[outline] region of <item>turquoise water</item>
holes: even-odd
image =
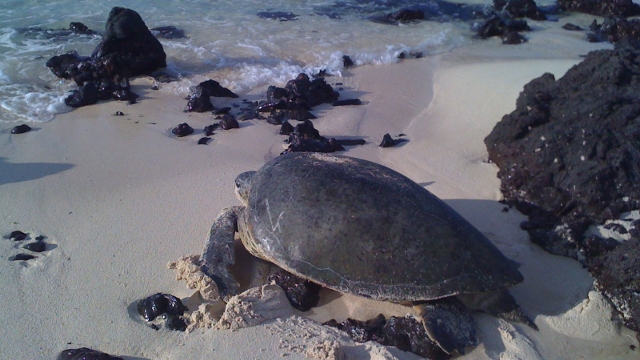
[[[426,9],[439,9],[443,6],[434,1],[402,0],[360,0],[328,1],[268,0],[263,1],[231,0],[218,1],[188,0],[149,1],[129,0],[125,6],[139,12],[149,28],[172,25],[185,30],[187,38],[161,41],[167,54],[168,69],[180,77],[180,81],[162,89],[184,96],[190,86],[211,77],[238,94],[250,93],[252,89],[269,84],[283,84],[300,72],[312,74],[324,69],[331,74],[340,75],[343,70],[342,55],[348,55],[358,64],[394,63],[401,52],[419,52],[427,56],[444,52],[473,43],[472,20],[461,21],[455,12],[437,16],[434,20],[399,26],[371,22],[370,17],[383,15],[406,7],[419,6]],[[100,41],[100,35],[55,34],[36,29],[67,29],[70,22],[78,21],[97,31],[102,31],[111,7],[125,5],[114,1],[63,0],[53,1],[4,1],[0,13],[0,121],[8,122],[23,121],[43,122],[53,120],[56,114],[70,111],[63,101],[74,85],[69,81],[61,81],[46,68],[45,63],[52,56],[75,50],[81,55],[89,55]],[[296,20],[282,21],[256,16],[261,12],[276,12],[295,13]],[[491,5],[492,0],[472,0],[473,9],[481,11]],[[538,1],[538,5],[548,5],[554,1]]]

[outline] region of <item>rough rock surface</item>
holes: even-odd
[[[81,87],[91,83],[98,91],[97,99],[135,100],[135,94],[131,93],[128,87],[128,82],[123,79],[149,73],[159,68],[166,67],[166,55],[161,44],[146,26],[139,14],[133,10],[114,6],[109,15],[106,24],[102,42],[97,46],[90,57],[84,57],[74,53],[70,53],[52,57],[47,61],[46,65],[56,76],[66,79],[72,79],[82,88],[71,95],[67,102],[70,106],[81,106],[93,104],[97,100],[92,91],[90,98],[83,93],[87,92]]]
[[[583,62],[573,67],[559,80],[547,73],[527,84],[517,100],[515,112],[504,116],[485,140],[490,160],[500,168],[498,175],[505,201],[530,217],[522,226],[534,242],[552,253],[575,258],[590,266],[595,279],[617,278],[622,259],[612,260],[620,247],[639,247],[636,240],[620,245],[597,236],[585,236],[585,232],[591,224],[604,224],[606,220],[618,219],[621,213],[640,208],[640,129],[640,51],[625,47],[612,50],[602,50],[589,53]],[[628,289],[628,283],[599,280],[604,293],[609,297],[623,315],[630,314],[638,321],[639,303],[622,294]],[[640,273],[636,263],[635,274]]]
[[[382,314],[377,317],[367,321],[359,321],[350,318],[340,323],[334,320],[327,321],[324,325],[335,327],[347,333],[351,339],[357,342],[361,342],[374,341],[380,344],[390,346],[394,346],[401,350],[411,352],[429,359],[440,360],[449,359],[451,356],[442,351],[435,343],[430,340],[422,323],[411,315],[401,318],[391,317],[387,320]]]
[[[602,16],[634,16],[640,14],[640,5],[636,4],[631,0],[558,0],[558,6],[565,11],[579,12]]]
[[[593,259],[590,263],[589,270],[596,280],[596,288],[613,301],[616,307],[622,314],[625,321],[625,326],[640,333],[640,238],[633,237],[618,246],[613,250]]]
[[[524,38],[518,33],[524,31],[530,31],[530,28],[525,20],[518,20],[506,19],[498,15],[494,15],[486,20],[482,24],[478,24],[475,29],[477,36],[483,39],[486,39],[490,37],[499,36],[503,38],[503,43],[508,44],[520,43],[524,41],[515,42],[506,40],[515,37]]]
[[[493,7],[498,11],[505,12],[509,14],[510,16],[515,18],[520,17],[527,17],[534,20],[546,20],[546,16],[542,10],[538,8],[538,7],[534,0],[493,0]]]
[[[607,18],[599,25],[595,19],[589,28],[592,32],[588,38],[588,40],[592,42],[607,41],[612,43],[616,43],[624,39],[637,42],[640,41],[640,20],[636,19],[628,20],[624,18]]]
[[[190,112],[205,112],[214,110],[215,108],[211,102],[210,97],[221,97],[238,98],[238,95],[234,93],[230,90],[221,86],[217,81],[209,79],[195,86],[190,88],[190,93],[185,111]]]
[[[120,357],[116,357],[100,351],[88,348],[84,348],[70,349],[64,350],[58,355],[57,360],[124,360]]]

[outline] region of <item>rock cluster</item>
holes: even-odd
[[[449,359],[451,356],[442,351],[435,343],[430,340],[421,321],[409,315],[403,318],[391,317],[387,320],[382,314],[375,318],[367,321],[359,321],[350,318],[340,323],[334,320],[327,321],[324,325],[335,327],[347,333],[355,342],[361,342],[374,341],[383,345],[394,346],[401,350],[411,352],[428,359],[438,360]]]
[[[515,112],[504,116],[485,140],[490,160],[498,166],[504,200],[530,217],[522,226],[529,234],[532,241],[553,253],[578,259],[591,269],[596,279],[613,279],[619,271],[640,279],[640,266],[620,268],[624,264],[616,250],[623,245],[627,255],[640,247],[637,230],[630,233],[632,239],[620,246],[617,241],[596,236],[584,236],[589,225],[599,224],[618,219],[624,212],[640,209],[640,189],[637,185],[640,180],[640,94],[637,90],[640,85],[640,51],[627,47],[620,47],[614,50],[602,50],[589,53],[583,62],[573,67],[559,80],[547,73],[527,84],[517,100]],[[629,282],[601,280],[600,288],[616,305],[628,324],[639,324],[640,304],[627,295],[639,289]]]
[[[73,79],[79,87],[65,102],[70,106],[75,107],[93,104],[100,99],[112,99],[134,101],[137,96],[130,91],[128,78],[149,73],[159,68],[166,67],[166,55],[160,42],[151,33],[138,13],[133,10],[114,6],[108,17],[102,41],[89,57],[80,56],[76,53],[70,53],[52,57],[46,64],[56,76],[66,79]]]
[[[558,0],[558,6],[565,11],[579,12],[606,17],[611,16],[622,16],[626,17],[631,16],[640,15],[640,5],[636,4],[631,0]]]

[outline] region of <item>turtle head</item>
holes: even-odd
[[[242,173],[237,176],[234,182],[236,195],[245,206],[248,205],[248,199],[249,191],[251,187],[251,181],[256,171],[248,171]]]

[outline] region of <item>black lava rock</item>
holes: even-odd
[[[170,330],[179,331],[186,331],[187,325],[185,321],[182,317],[179,316],[169,315],[166,320],[165,323],[166,327]]]
[[[206,136],[210,136],[214,134],[214,131],[221,125],[217,124],[213,124],[204,127],[204,132]]]
[[[78,107],[95,104],[99,98],[98,89],[93,82],[85,82],[84,85],[80,86],[79,89],[72,91],[72,94],[65,98],[65,104],[72,107]]]
[[[194,87],[190,88],[190,95],[188,98],[188,103],[185,111],[192,112],[205,112],[214,110],[214,106],[211,102],[210,97],[223,97],[238,98],[238,95],[237,95],[228,89],[223,87],[216,81],[210,79],[200,83]]]
[[[381,147],[392,147],[396,145],[396,143],[388,133],[384,135],[382,141],[379,145]]]
[[[106,353],[95,350],[88,348],[82,348],[72,349],[68,349],[64,350],[58,355],[57,360],[123,360],[123,358],[110,355]]]
[[[319,285],[308,280],[306,280],[282,270],[275,273],[269,276],[269,281],[271,281],[282,287],[291,305],[295,308],[301,311],[308,311],[313,307],[317,306],[319,299],[319,291],[323,288]]]
[[[588,266],[597,257],[610,260],[609,254],[620,251],[607,240],[585,237],[585,232],[591,224],[604,224],[606,220],[617,219],[622,212],[640,209],[640,189],[637,185],[640,180],[640,94],[637,90],[640,85],[640,51],[629,47],[613,49],[594,51],[587,55],[583,62],[573,67],[559,81],[551,74],[545,74],[527,84],[516,102],[516,109],[501,120],[485,140],[490,160],[499,167],[498,176],[501,180],[501,190],[507,203],[514,206],[530,218],[522,226],[529,234],[532,241],[552,253],[580,259]],[[622,298],[622,292],[609,288],[604,294],[615,304],[632,305]],[[614,270],[609,268],[615,261],[598,260],[596,277]],[[619,312],[625,315],[626,307],[618,307]]]
[[[640,5],[636,4],[631,0],[558,0],[558,6],[565,11],[579,12],[606,17],[611,16],[621,16],[625,17],[639,15],[640,13]]]
[[[392,317],[387,321],[382,314],[377,317],[366,322],[349,319],[341,323],[334,320],[327,321],[324,325],[335,327],[347,333],[354,341],[359,342],[374,341],[383,345],[390,346],[394,346],[401,350],[411,352],[428,359],[439,360],[450,359],[451,355],[447,354],[440,349],[439,346],[430,340],[422,323],[412,316],[407,316],[402,318]]]
[[[19,253],[21,254],[17,254],[9,258],[10,261],[26,261],[30,260],[35,259],[35,256],[28,254],[27,254]]]
[[[613,43],[617,43],[624,39],[627,40],[635,40],[636,42],[640,41],[640,19],[635,19],[629,20],[622,18],[608,18],[603,21],[603,23],[599,25],[595,19],[590,26],[590,30],[594,32],[590,34],[589,42],[594,42],[607,41]]]
[[[258,12],[257,15],[258,17],[266,19],[277,20],[282,22],[287,21],[293,21],[298,19],[299,15],[290,12],[272,11],[265,11],[263,12]]]
[[[8,236],[9,239],[16,241],[20,241],[25,240],[28,236],[28,234],[18,230],[14,231],[12,231]]]
[[[92,82],[99,91],[98,97],[102,99],[113,97],[135,103],[135,98],[128,88],[117,88],[123,79],[149,73],[159,68],[166,67],[166,55],[160,43],[151,33],[138,13],[129,9],[118,7],[113,7],[108,17],[102,42],[97,46],[90,57],[80,57],[75,52],[53,57],[47,61],[46,65],[56,76],[66,79],[72,79],[82,88],[66,99],[67,104],[74,107],[95,104],[93,90],[89,93],[81,86]],[[83,28],[78,25],[79,30]]]
[[[414,22],[425,19],[425,15],[423,11],[415,9],[403,9],[396,12],[388,14],[387,17],[391,22],[402,23],[409,23]]]
[[[514,18],[527,17],[534,20],[546,20],[547,18],[543,11],[540,9],[538,7],[534,0],[494,0],[493,5],[494,9],[501,12],[505,12]]]
[[[343,58],[343,64],[344,68],[348,68],[353,66],[355,65],[352,59],[347,55],[343,55],[342,60]]]
[[[151,33],[157,38],[170,39],[175,39],[186,38],[184,30],[176,28],[175,26],[163,26],[161,27],[157,27],[150,29]]]
[[[339,100],[332,103],[332,106],[342,106],[357,105],[361,105],[362,103],[360,99],[345,99],[343,100]]]
[[[612,250],[590,261],[589,270],[596,280],[595,282],[596,288],[607,296],[619,310],[625,322],[625,326],[637,332],[640,332],[640,298],[638,295],[638,289],[640,289],[640,238],[636,237],[632,238],[619,244]]]
[[[207,145],[208,143],[211,139],[210,137],[203,137],[199,139],[197,144],[200,145]]]
[[[180,299],[170,294],[157,293],[139,301],[137,305],[138,313],[147,321],[153,321],[157,317],[164,314],[175,316],[182,316],[187,309],[182,303]]]
[[[71,22],[69,26],[69,30],[76,34],[80,34],[93,35],[98,33],[93,30],[89,29],[87,26],[80,22]]]
[[[281,127],[280,131],[279,132],[280,135],[289,135],[294,132],[294,129],[292,125],[288,122],[284,122]]]
[[[483,39],[495,36],[504,36],[510,33],[526,31],[531,31],[526,21],[522,20],[516,20],[504,19],[500,16],[494,15],[478,26],[476,30],[477,36]]]
[[[46,250],[46,243],[45,243],[41,241],[37,241],[37,242],[26,244],[22,247],[25,249],[35,252],[42,252]]]
[[[145,74],[166,66],[166,55],[161,44],[152,34],[138,13],[130,9],[115,6],[110,12],[106,22],[103,40],[90,56],[94,59],[104,59],[103,64],[109,63],[116,66],[115,71],[125,77],[130,77]]]
[[[527,41],[527,39],[519,33],[517,32],[510,32],[502,36],[503,44],[515,45],[523,43]]]
[[[178,127],[173,128],[171,132],[178,137],[183,137],[192,134],[194,131],[194,129],[186,123],[182,123],[177,126]]]
[[[561,27],[564,29],[570,31],[581,31],[583,30],[581,27],[571,23],[567,23]]]
[[[238,122],[233,115],[229,114],[224,114],[226,115],[223,115],[219,122],[219,126],[224,130],[228,130],[236,128],[239,128],[239,124]]]
[[[14,134],[22,134],[28,132],[32,130],[29,126],[25,124],[21,124],[12,128],[11,133]]]
[[[318,139],[302,138],[295,138],[289,141],[289,147],[280,154],[284,154],[292,152],[317,152],[328,153],[338,151],[345,151],[344,147],[334,138],[328,138],[322,137]]]

